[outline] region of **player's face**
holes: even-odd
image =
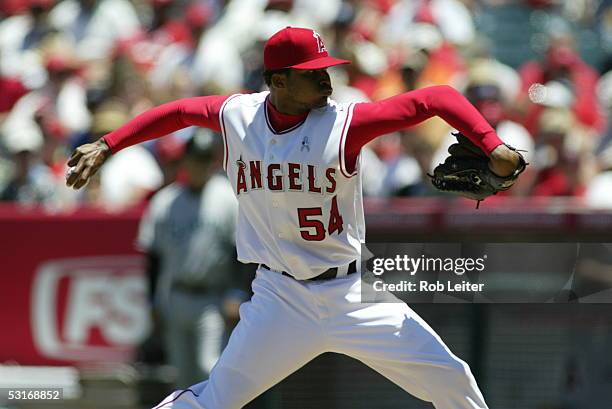
[[[293,98],[297,102],[309,108],[315,108],[327,105],[327,98],[331,95],[333,90],[330,77],[326,69],[310,70],[304,70],[290,69],[287,78],[287,91]]]
[[[183,166],[186,172],[187,185],[194,190],[198,190],[202,189],[214,171],[217,164],[213,158],[202,158],[186,155],[183,162]]]

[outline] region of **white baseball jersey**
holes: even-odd
[[[348,172],[345,165],[344,148],[354,104],[338,104],[330,100],[325,107],[311,110],[303,122],[282,132],[275,132],[268,121],[265,102],[269,92],[253,94],[237,94],[227,98],[220,111],[220,120],[225,146],[224,166],[239,203],[239,211],[236,235],[238,259],[246,263],[263,263],[275,270],[288,272],[298,279],[306,279],[319,275],[328,268],[342,266],[360,258],[361,243],[365,241],[365,230],[360,175],[358,171]]]

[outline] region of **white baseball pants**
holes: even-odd
[[[360,303],[361,280],[358,273],[341,278],[322,281],[300,281],[260,268],[252,284],[254,296],[240,307],[240,320],[208,381],[193,385],[189,390],[173,392],[154,409],[238,409],[322,353],[334,352],[348,355],[361,361],[416,397],[431,402],[438,409],[482,409],[487,407],[467,364],[454,355],[430,326],[404,303]]]

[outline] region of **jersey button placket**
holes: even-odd
[[[268,142],[268,145],[266,151],[266,161],[268,164],[275,161],[276,156],[275,153],[279,149],[278,142],[279,142],[275,137],[271,137]],[[266,191],[266,194],[268,201],[272,208],[277,209],[281,208],[282,196],[282,192],[276,192]],[[276,236],[278,240],[285,240],[288,236],[282,228],[278,225],[272,229],[276,230]],[[278,217],[280,216],[272,214],[272,218]],[[274,223],[271,224],[274,226]]]
[[[274,160],[275,156],[274,155],[274,149],[277,143],[277,141],[273,136],[269,141],[269,146],[267,150],[268,155],[268,160],[270,161]]]

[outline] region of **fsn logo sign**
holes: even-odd
[[[34,343],[42,355],[53,359],[84,361],[124,361],[129,359],[134,347],[147,335],[150,329],[150,322],[146,301],[146,284],[143,274],[142,258],[138,256],[112,256],[56,260],[41,265],[36,274],[32,292],[32,304],[31,323]]]

